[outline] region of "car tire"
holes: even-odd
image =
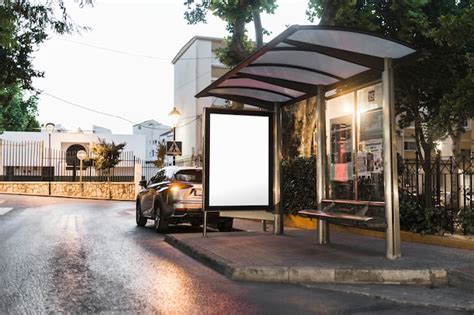
[[[137,201],[136,206],[136,222],[137,226],[143,227],[145,226],[147,222],[147,218],[142,215],[140,203],[141,202]]]
[[[228,232],[232,231],[233,227],[233,219],[229,219],[231,220],[226,220],[220,221],[217,225],[218,230],[221,232]]]
[[[194,227],[199,227],[203,224],[201,222],[195,221],[196,222],[191,222],[191,226]]]
[[[168,221],[162,218],[161,212],[158,208],[155,212],[155,219],[154,223],[155,231],[158,233],[166,233],[168,230]]]

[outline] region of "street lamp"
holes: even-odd
[[[181,111],[177,110],[175,106],[174,106],[172,111],[169,114],[170,117],[172,122],[173,128],[173,141],[177,140],[176,139],[176,128],[181,115]],[[173,155],[173,167],[175,164],[175,155]]]
[[[45,128],[48,134],[48,156],[49,162],[48,181],[48,187],[49,195],[51,195],[51,184],[52,170],[51,151],[51,134],[53,133],[55,126],[55,124],[50,122],[45,125]]]

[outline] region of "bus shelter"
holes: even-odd
[[[316,96],[317,100],[316,119],[316,139],[317,153],[316,157],[317,177],[316,183],[318,208],[322,209],[322,201],[327,198],[353,200],[384,200],[386,225],[386,257],[394,260],[401,256],[400,247],[399,200],[395,129],[394,94],[394,67],[417,57],[417,50],[408,44],[375,34],[355,30],[324,26],[305,26],[293,25],[196,95],[196,97],[217,97],[255,106],[273,113],[273,184],[273,207],[275,215],[275,231],[283,233],[280,185],[282,107]],[[328,223],[320,220],[318,224],[319,243],[328,243]]]

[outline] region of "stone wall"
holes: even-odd
[[[104,182],[86,182],[82,183],[72,182],[51,182],[51,196],[96,199],[127,200],[135,200],[136,188],[134,183],[128,183],[114,182],[110,183]],[[48,196],[48,182],[0,182],[0,193],[36,195]]]

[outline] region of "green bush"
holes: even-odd
[[[283,206],[285,213],[296,214],[299,210],[311,208],[315,208],[317,206],[316,199],[316,181],[315,158],[313,157],[306,158],[302,157],[298,157],[290,160],[286,160],[282,162],[282,181],[281,186]]]
[[[474,211],[471,209],[466,209],[461,209],[458,213],[458,219],[459,225],[463,234],[467,235],[468,234],[474,234]]]
[[[424,234],[436,234],[441,235],[446,232],[453,233],[455,229],[456,212],[452,210],[443,207],[425,208],[422,205],[419,198],[404,191],[400,191],[400,221],[401,229],[404,230]]]

